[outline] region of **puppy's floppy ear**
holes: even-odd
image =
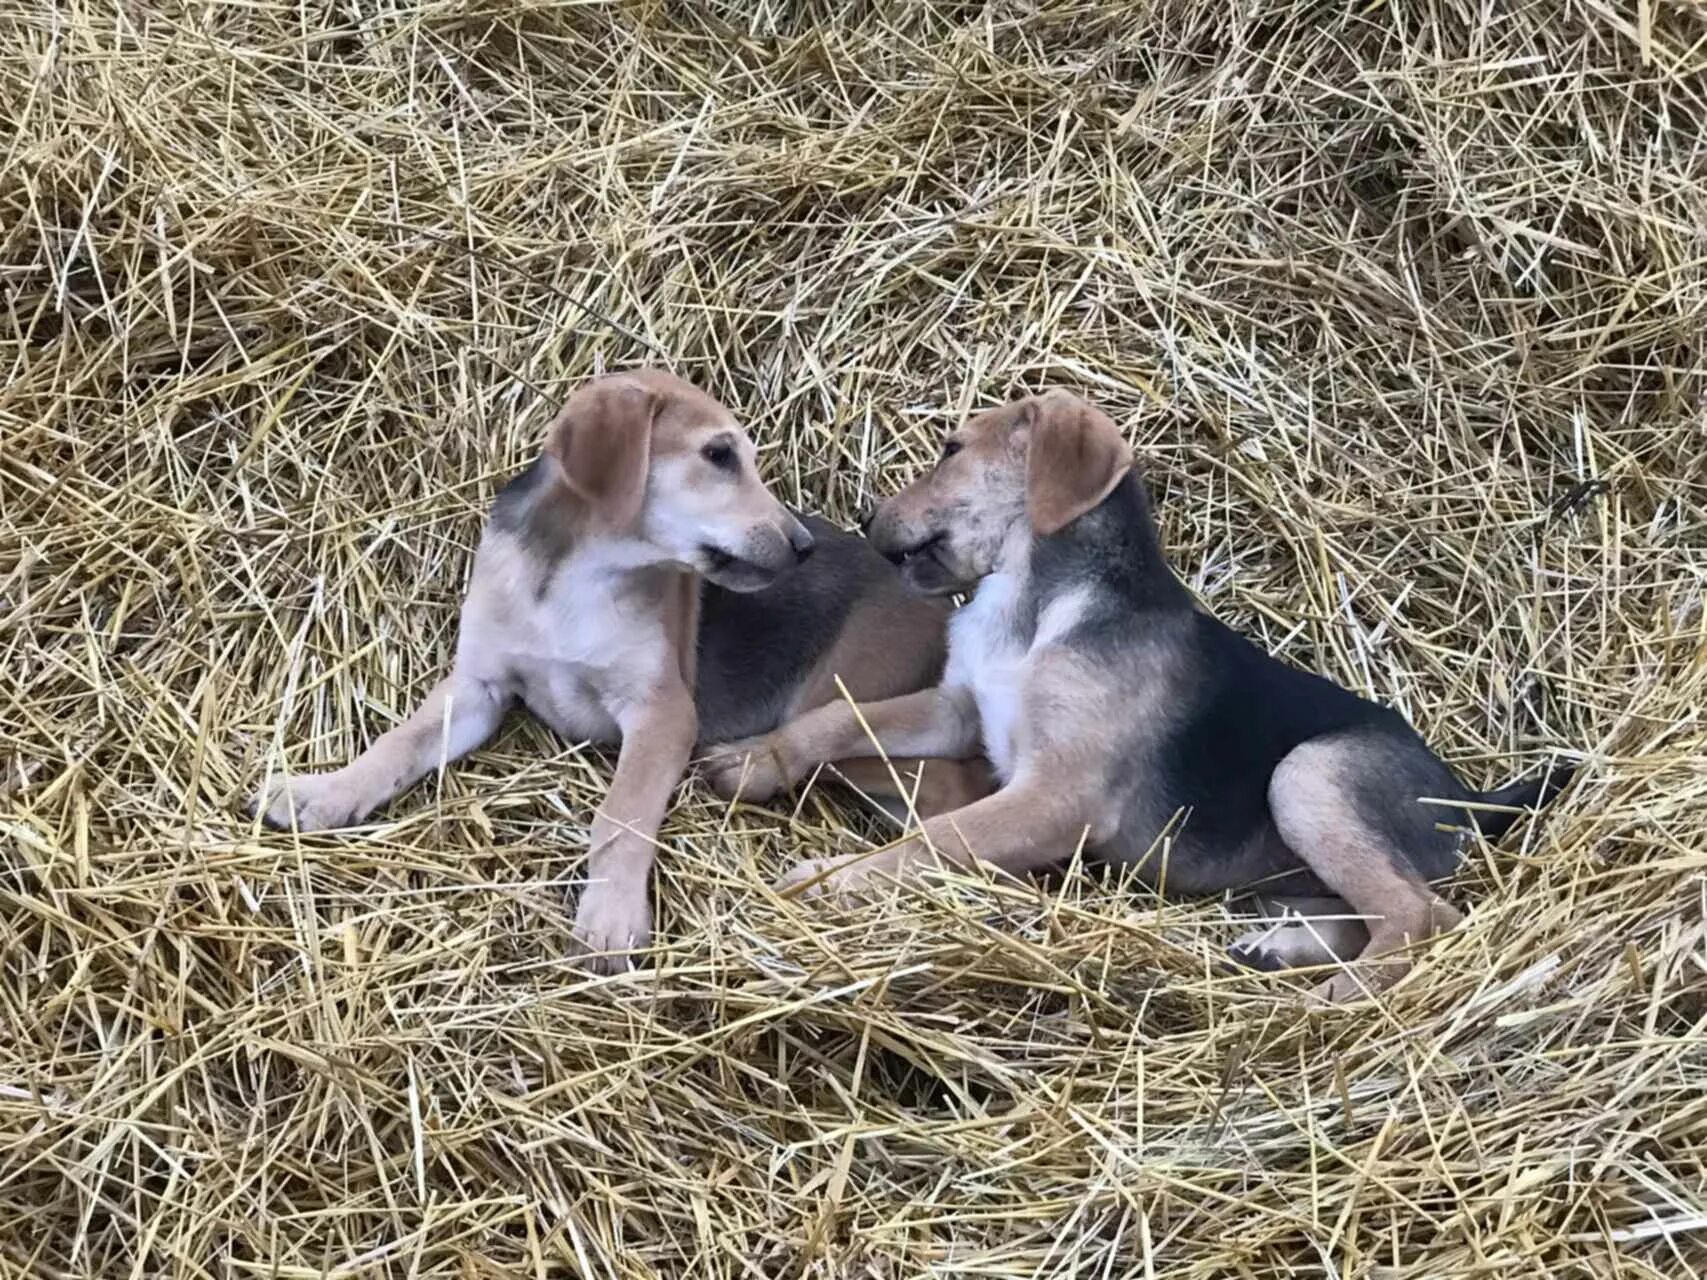
[[[546,449],[557,462],[568,488],[612,528],[627,528],[637,521],[643,505],[649,465],[652,430],[659,404],[657,395],[639,383],[618,377],[599,379],[574,393],[550,428]]]
[[[1132,455],[1113,420],[1077,396],[1053,390],[1026,403],[1030,430],[1026,477],[1026,512],[1036,533],[1050,535],[1099,505],[1125,476],[1133,465]]]

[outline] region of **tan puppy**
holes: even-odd
[[[1002,787],[965,808],[928,819],[919,834],[875,855],[801,864],[788,880],[834,892],[858,889],[876,873],[906,874],[936,856],[1019,874],[1064,859],[1083,841],[1095,856],[1132,865],[1156,888],[1189,894],[1261,890],[1259,914],[1282,921],[1236,943],[1237,958],[1269,968],[1362,956],[1384,960],[1369,984],[1392,982],[1407,966],[1395,953],[1459,918],[1429,887],[1456,866],[1462,832],[1439,827],[1454,814],[1419,798],[1508,806],[1541,803],[1564,782],[1521,784],[1486,795],[1466,789],[1398,714],[1272,658],[1196,607],[1166,563],[1130,452],[1112,420],[1074,396],[1052,392],[980,415],[948,439],[937,467],[881,507],[869,536],[921,594],[976,593],[951,623],[948,666],[940,686],[858,708],[827,704],[760,738],[728,746],[711,760],[707,775],[720,792],[762,798],[801,778],[821,761],[877,752],[950,757],[987,753]],[[1322,987],[1323,997],[1342,1000],[1365,989],[1348,971]],[[1510,816],[1465,811],[1490,834],[1509,826]]]
[[[622,744],[610,792],[592,821],[587,878],[574,933],[601,970],[626,964],[618,954],[646,946],[652,929],[648,882],[657,830],[696,743],[759,733],[837,695],[837,675],[857,697],[888,697],[933,682],[942,665],[944,607],[905,592],[895,572],[862,539],[790,513],[758,479],[755,446],[725,407],[687,383],[662,371],[644,370],[595,379],[576,392],[550,427],[544,454],[498,496],[477,551],[452,671],[405,722],[385,733],[354,762],[333,772],[271,780],[255,802],[268,824],[316,831],[359,822],[428,773],[482,744],[517,699],[566,739]],[[964,804],[979,775],[943,765],[926,772],[921,809]],[[889,773],[864,761],[850,764],[850,780],[877,796],[895,792]]]

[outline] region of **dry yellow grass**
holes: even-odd
[[[1702,352],[1707,280],[1706,22],[1671,0],[1337,4],[621,4],[448,0],[0,0],[0,1187],[0,1273],[9,1276],[633,1276],[1678,1277],[1707,1274],[1707,770]],[[1219,903],[1162,904],[1087,874],[1031,889],[947,881],[875,907],[816,913],[765,888],[789,860],[881,834],[833,796],[730,813],[690,783],[665,833],[655,963],[627,978],[589,981],[563,960],[584,829],[609,761],[518,719],[493,746],[344,838],[262,834],[236,808],[268,767],[339,763],[397,718],[443,668],[481,510],[577,378],[641,360],[665,361],[745,412],[780,494],[841,518],[912,471],[964,411],[1045,383],[1078,387],[1112,410],[1145,454],[1174,561],[1213,609],[1278,651],[1403,708],[1472,780],[1488,784],[1562,753],[1585,769],[1555,809],[1473,856],[1451,892],[1471,916],[1382,1004],[1307,1017],[1291,984],[1218,966],[1233,927]]]

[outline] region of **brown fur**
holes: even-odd
[[[1455,857],[1456,845],[1415,805],[1418,795],[1476,800],[1397,714],[1277,662],[1199,611],[1167,566],[1127,447],[1109,418],[1074,397],[1055,392],[982,413],[950,436],[939,463],[881,506],[869,529],[873,544],[901,565],[904,581],[924,595],[976,592],[950,623],[950,653],[940,686],[858,707],[830,704],[716,754],[707,775],[723,794],[770,795],[832,759],[987,756],[1000,787],[925,821],[919,833],[872,855],[801,863],[784,882],[822,892],[858,891],[877,874],[904,875],[936,858],[1017,875],[1056,862],[1082,843],[1096,856],[1127,864],[1162,891],[1245,892],[1273,878],[1321,886],[1313,904],[1338,919],[1267,929],[1247,944],[1282,964],[1357,956],[1378,962],[1362,976],[1341,972],[1317,992],[1334,1001],[1389,984],[1406,970],[1404,950],[1459,919],[1430,889],[1424,871]],[[1545,796],[1541,784],[1500,793]]]
[[[591,821],[585,886],[575,916],[575,937],[593,966],[611,972],[648,942],[652,925],[648,885],[658,827],[704,727],[699,718],[703,580],[732,593],[762,593],[763,607],[785,608],[773,583],[814,550],[813,537],[759,481],[754,447],[728,410],[706,394],[662,370],[641,370],[593,380],[575,392],[550,426],[541,459],[498,498],[476,554],[452,672],[404,723],[384,734],[353,763],[328,773],[272,779],[255,803],[268,823],[308,831],[359,822],[431,771],[475,748],[496,729],[507,707],[519,699],[565,738],[621,744],[611,788]],[[865,545],[843,534],[838,563],[855,592],[841,630],[786,697],[788,708],[834,697],[836,674],[862,697],[882,697],[928,684],[942,665],[944,610],[901,593],[893,575]],[[722,705],[751,705],[744,686],[722,688]],[[772,628],[786,637],[813,630],[806,619]],[[727,655],[731,641],[726,629],[717,636]],[[819,594],[842,582],[825,579]]]
[[[902,756],[889,759],[868,758],[845,758],[834,763],[833,770],[840,779],[870,799],[900,802],[901,812],[896,815],[904,820],[910,816],[925,819],[957,810],[993,792],[996,784],[988,765],[981,757],[959,760]]]
[[[1042,534],[1052,534],[1099,505],[1132,467],[1132,455],[1112,420],[1076,397],[1053,391],[1037,401],[1027,455],[1025,503],[1032,530]]]
[[[1462,916],[1392,856],[1380,833],[1371,829],[1347,798],[1348,772],[1357,768],[1357,760],[1347,758],[1347,748],[1338,744],[1305,743],[1292,751],[1275,770],[1269,785],[1273,817],[1283,839],[1307,860],[1312,870],[1353,912],[1369,921],[1367,942],[1359,954],[1363,959],[1384,961],[1362,977],[1346,970],[1325,981],[1319,994],[1332,1003],[1389,987],[1410,967],[1398,953],[1456,925]]]
[[[603,380],[581,395],[573,397],[553,425],[547,443],[548,454],[558,463],[568,489],[579,500],[575,509],[596,518],[613,530],[627,530],[638,520],[643,506],[654,432],[654,418],[671,400],[642,378]],[[661,450],[681,441],[661,440]]]
[[[892,591],[874,593],[854,603],[839,639],[810,671],[784,718],[792,719],[810,709],[841,699],[843,686],[857,699],[873,700],[891,697],[930,685],[940,677],[945,654],[944,629],[948,611],[938,603],[906,594],[897,580]]]

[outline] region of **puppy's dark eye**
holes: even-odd
[[[730,445],[723,443],[711,443],[702,448],[702,456],[713,465],[723,470],[734,471],[738,469],[738,461],[734,450]]]
[[[954,439],[950,439],[944,442],[941,454],[942,460],[946,460],[951,457],[960,452],[963,446],[960,441]]]

